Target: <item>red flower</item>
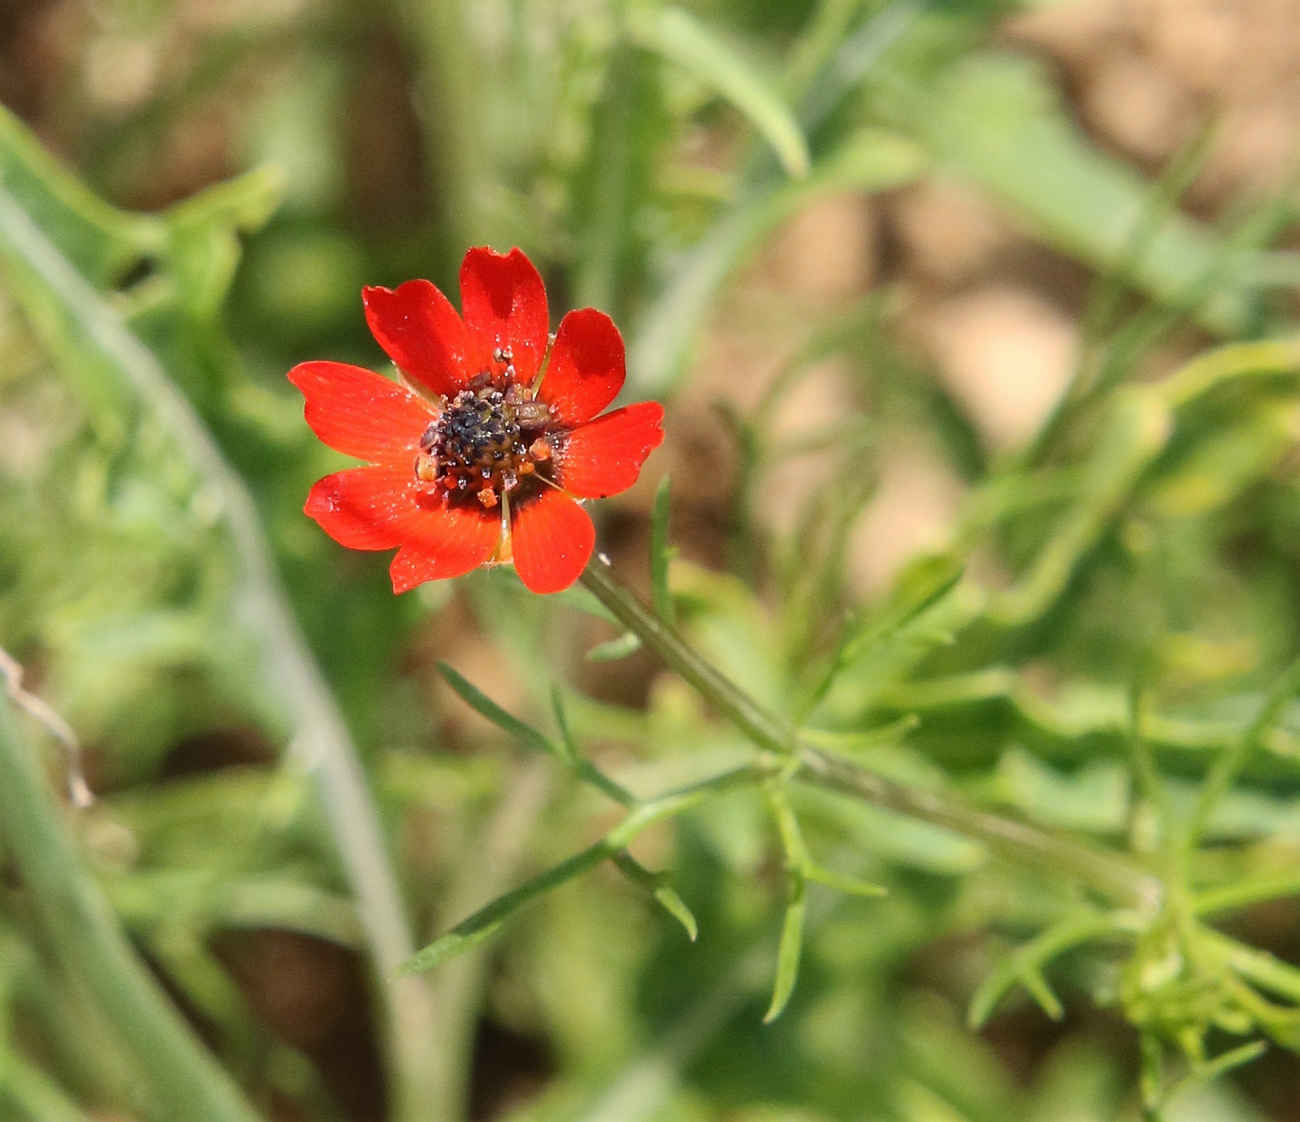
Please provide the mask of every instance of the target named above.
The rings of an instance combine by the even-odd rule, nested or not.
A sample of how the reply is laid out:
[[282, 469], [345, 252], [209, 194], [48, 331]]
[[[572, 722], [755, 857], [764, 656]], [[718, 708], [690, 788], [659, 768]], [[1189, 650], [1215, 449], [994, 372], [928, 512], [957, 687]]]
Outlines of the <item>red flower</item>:
[[305, 419], [323, 443], [373, 465], [329, 475], [313, 485], [304, 509], [339, 544], [361, 550], [399, 549], [389, 568], [395, 593], [427, 581], [461, 575], [483, 564], [513, 561], [521, 581], [535, 593], [558, 592], [576, 581], [594, 549], [594, 526], [576, 499], [600, 498], [621, 492], [635, 483], [644, 459], [662, 441], [662, 407], [656, 403], [635, 404], [597, 417], [624, 385], [625, 361], [621, 336], [609, 316], [590, 308], [566, 314], [556, 335], [549, 335], [547, 299], [540, 275], [519, 248], [503, 255], [480, 247], [467, 252], [460, 271], [463, 318], [428, 280], [410, 280], [393, 291], [375, 286], [362, 292], [371, 333], [417, 392], [366, 369], [329, 361], [303, 362], [287, 375], [305, 396]]

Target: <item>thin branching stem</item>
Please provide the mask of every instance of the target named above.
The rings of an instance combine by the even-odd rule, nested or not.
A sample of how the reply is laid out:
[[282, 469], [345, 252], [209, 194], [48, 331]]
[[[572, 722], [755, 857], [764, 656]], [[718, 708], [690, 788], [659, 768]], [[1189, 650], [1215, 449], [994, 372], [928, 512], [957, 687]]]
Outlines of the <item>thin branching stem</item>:
[[622, 584], [605, 555], [599, 554], [588, 566], [581, 577], [583, 583], [616, 619], [641, 639], [643, 645], [648, 648], [760, 748], [785, 756], [793, 755], [797, 747], [794, 730], [751, 698], [681, 638], [679, 634]]
[[1086, 885], [1103, 897], [1128, 906], [1153, 907], [1161, 895], [1160, 882], [1112, 855], [1020, 821], [971, 808], [943, 793], [896, 782], [870, 772], [849, 761], [806, 746], [801, 751], [802, 768], [794, 777], [810, 784], [855, 797], [879, 807], [946, 828], [980, 842], [1006, 860], [1035, 869], [1053, 871]]
[[724, 675], [619, 581], [607, 559], [598, 555], [584, 571], [582, 582], [623, 625], [635, 634], [719, 713], [726, 717], [758, 747], [797, 764], [790, 774], [796, 780], [938, 825], [978, 841], [1003, 858], [1036, 869], [1049, 869], [1082, 883], [1104, 897], [1131, 906], [1152, 907], [1160, 896], [1159, 882], [1116, 857], [1025, 823], [965, 806], [946, 793], [918, 788], [879, 776], [847, 760], [800, 741], [794, 729], [765, 708]]

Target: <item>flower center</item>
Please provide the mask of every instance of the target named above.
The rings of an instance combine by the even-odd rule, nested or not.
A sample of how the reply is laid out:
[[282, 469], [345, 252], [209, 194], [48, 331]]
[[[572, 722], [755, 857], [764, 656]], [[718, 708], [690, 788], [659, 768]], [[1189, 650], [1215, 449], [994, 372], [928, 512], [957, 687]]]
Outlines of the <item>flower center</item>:
[[474, 494], [483, 506], [490, 509], [498, 504], [500, 496], [516, 489], [522, 480], [550, 459], [550, 446], [544, 435], [551, 418], [550, 406], [527, 397], [524, 390], [512, 384], [503, 391], [489, 385], [463, 390], [449, 401], [421, 437], [415, 468], [417, 479], [441, 486], [454, 494]]

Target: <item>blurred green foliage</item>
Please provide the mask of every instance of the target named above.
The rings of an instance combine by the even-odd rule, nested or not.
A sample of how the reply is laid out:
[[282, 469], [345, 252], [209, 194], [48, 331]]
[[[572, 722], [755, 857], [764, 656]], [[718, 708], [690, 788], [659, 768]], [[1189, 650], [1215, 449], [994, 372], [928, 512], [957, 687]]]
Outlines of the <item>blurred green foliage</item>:
[[[264, 1118], [978, 1122], [1143, 1119], [1249, 1121], [1300, 1095], [1279, 1050], [1300, 1048], [1299, 710], [1292, 667], [1300, 653], [1297, 309], [1277, 278], [1295, 274], [1294, 187], [1213, 223], [1179, 208], [1200, 149], [1158, 180], [1135, 171], [1078, 129], [1045, 65], [999, 43], [1005, 2], [528, 0], [215, 5], [100, 3], [75, 29], [81, 78], [50, 77], [50, 100], [0, 112], [0, 643], [81, 739], [97, 803], [77, 812], [46, 806], [76, 843], [67, 883], [109, 905], [140, 959]], [[1083, 355], [1065, 398], [1023, 448], [992, 448], [958, 395], [909, 347], [895, 290], [782, 319], [788, 361], [755, 405], [726, 413], [735, 469], [697, 509], [668, 495], [611, 513], [601, 543], [646, 584], [655, 613], [811, 746], [959, 814], [907, 813], [795, 780], [652, 661], [585, 589], [540, 601], [495, 570], [395, 599], [375, 557], [341, 551], [300, 514], [308, 485], [339, 462], [310, 435], [282, 372], [308, 356], [379, 365], [360, 312], [359, 287], [426, 275], [449, 292], [466, 246], [520, 244], [545, 269], [553, 310], [594, 303], [614, 313], [629, 341], [629, 396], [697, 403], [703, 344], [749, 270], [795, 217], [829, 196], [876, 197], [933, 179], [966, 182], [1089, 280]], [[66, 931], [48, 922], [11, 818], [0, 823], [0, 1119], [173, 1118], [164, 1059], [138, 1053]], [[949, 542], [868, 597], [851, 576], [854, 535], [895, 433], [924, 433], [966, 491]], [[1153, 895], [1111, 899], [1064, 864], [997, 846], [1006, 822], [1114, 859]], [[830, 356], [851, 374], [836, 427], [789, 436], [774, 417]], [[783, 473], [815, 454], [829, 458], [833, 480], [774, 530]], [[26, 717], [5, 751], [43, 753], [50, 737]], [[449, 930], [420, 960], [434, 972], [394, 981], [405, 955]], [[1155, 381], [1145, 364], [1165, 346], [1192, 357]], [[673, 556], [676, 525], [696, 534]]]

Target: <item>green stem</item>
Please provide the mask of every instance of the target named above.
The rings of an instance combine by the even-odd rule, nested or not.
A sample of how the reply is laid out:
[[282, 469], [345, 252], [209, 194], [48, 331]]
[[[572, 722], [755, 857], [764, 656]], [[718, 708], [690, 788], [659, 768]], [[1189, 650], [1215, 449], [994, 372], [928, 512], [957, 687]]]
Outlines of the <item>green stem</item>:
[[614, 616], [707, 701], [760, 748], [798, 761], [793, 779], [943, 827], [981, 842], [1004, 859], [1036, 869], [1050, 868], [1083, 883], [1105, 897], [1131, 905], [1150, 907], [1160, 898], [1159, 882], [1111, 855], [1019, 821], [973, 809], [940, 792], [913, 787], [876, 775], [842, 758], [800, 741], [792, 728], [753, 699], [705, 659], [617, 578], [606, 558], [599, 554], [585, 570], [581, 581]]
[[73, 342], [49, 348], [61, 361], [101, 370], [119, 397], [141, 404], [167, 429], [201, 483], [194, 500], [206, 499], [221, 512], [240, 565], [239, 613], [260, 646], [268, 694], [279, 702], [292, 734], [291, 749], [314, 780], [374, 958], [377, 991], [386, 1013], [387, 1043], [396, 1061], [398, 1118], [423, 1118], [430, 1056], [437, 1046], [437, 1026], [429, 995], [418, 980], [388, 981], [414, 949], [405, 911], [367, 779], [342, 715], [292, 611], [252, 496], [196, 410], [153, 355], [70, 263], [14, 197], [0, 183], [0, 257], [19, 300], [39, 329], [54, 308]]
[[[548, 797], [548, 772], [543, 759], [535, 756], [517, 773], [488, 822], [464, 845], [454, 876], [445, 893], [446, 914], [469, 912], [501, 893], [518, 868]], [[468, 1117], [469, 1083], [474, 1033], [490, 971], [490, 957], [480, 948], [444, 965], [441, 970], [428, 976], [440, 1014], [441, 1047], [431, 1059], [431, 1081], [435, 1097], [425, 1105], [427, 1122], [458, 1122]]]
[[1017, 820], [977, 810], [959, 803], [945, 794], [892, 781], [865, 770], [848, 761], [807, 746], [801, 752], [801, 769], [795, 777], [812, 785], [855, 797], [879, 807], [926, 821], [979, 841], [1003, 858], [1032, 869], [1052, 869], [1082, 883], [1103, 896], [1126, 905], [1153, 907], [1163, 892], [1158, 881], [1110, 854]]
[[201, 1118], [206, 1122], [257, 1122], [258, 1117], [234, 1082], [208, 1052], [133, 951], [103, 895], [83, 867], [40, 778], [29, 746], [21, 739], [8, 702], [0, 698], [0, 835], [20, 874], [35, 911], [66, 968], [78, 973], [154, 1082], [154, 1087], [173, 1117]]
[[643, 645], [654, 652], [664, 663], [761, 748], [782, 755], [790, 756], [797, 748], [793, 729], [751, 698], [684, 641], [681, 636], [624, 586], [615, 575], [607, 558], [599, 553], [583, 573], [582, 582], [627, 629], [638, 635]]

